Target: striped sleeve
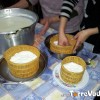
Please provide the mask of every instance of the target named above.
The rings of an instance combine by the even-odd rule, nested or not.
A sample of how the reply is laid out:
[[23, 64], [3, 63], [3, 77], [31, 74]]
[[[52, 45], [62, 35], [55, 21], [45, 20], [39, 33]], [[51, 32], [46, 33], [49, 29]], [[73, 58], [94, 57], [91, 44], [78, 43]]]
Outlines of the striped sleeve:
[[74, 8], [77, 4], [79, 0], [63, 0], [62, 9], [61, 7], [61, 12], [60, 16], [63, 16], [68, 18], [69, 20], [72, 13]]

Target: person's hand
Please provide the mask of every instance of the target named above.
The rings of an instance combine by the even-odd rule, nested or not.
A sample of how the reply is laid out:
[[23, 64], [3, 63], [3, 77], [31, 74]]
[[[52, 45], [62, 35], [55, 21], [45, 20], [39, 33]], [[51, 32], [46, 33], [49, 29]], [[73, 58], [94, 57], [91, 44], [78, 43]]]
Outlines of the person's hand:
[[43, 35], [44, 35], [50, 26], [50, 25], [59, 21], [59, 16], [55, 16], [51, 17], [47, 17], [40, 20], [40, 24], [44, 25], [44, 26], [41, 32], [39, 33]]
[[42, 29], [39, 33], [40, 35], [44, 35], [50, 26], [50, 25], [52, 22], [51, 23], [51, 18], [47, 18], [49, 17], [42, 19], [40, 20], [40, 24], [44, 25]]
[[49, 27], [48, 19], [46, 18], [42, 20], [41, 19], [41, 24], [43, 24], [44, 25], [40, 32], [39, 33], [35, 35], [35, 40], [33, 46], [38, 47], [40, 43], [44, 40], [43, 35], [45, 34]]
[[74, 52], [81, 46], [84, 41], [85, 43], [85, 41], [89, 36], [88, 30], [83, 30], [79, 32], [73, 37], [77, 40], [75, 41], [77, 41], [75, 47], [74, 48]]
[[40, 24], [45, 25], [47, 25], [49, 27], [51, 23], [52, 23], [50, 18], [48, 17], [46, 18], [44, 18], [40, 20]]
[[64, 35], [66, 34], [59, 34], [58, 43], [59, 45], [64, 46], [70, 45], [66, 36]]
[[44, 37], [42, 35], [38, 34], [36, 34], [34, 39], [34, 43], [33, 46], [37, 47], [41, 44], [40, 43], [44, 41]]

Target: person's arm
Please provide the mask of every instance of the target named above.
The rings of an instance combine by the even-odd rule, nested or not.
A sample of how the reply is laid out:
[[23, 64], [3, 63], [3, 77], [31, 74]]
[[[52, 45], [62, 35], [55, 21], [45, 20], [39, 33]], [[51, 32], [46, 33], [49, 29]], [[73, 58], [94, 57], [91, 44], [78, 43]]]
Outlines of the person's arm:
[[100, 25], [99, 27], [91, 28], [83, 30], [77, 33], [74, 37], [77, 41], [75, 46], [74, 51], [75, 51], [81, 46], [84, 41], [85, 43], [85, 41], [88, 37], [92, 35], [97, 34], [100, 32]]
[[100, 35], [100, 25], [98, 25], [98, 32]]
[[26, 8], [30, 5], [29, 4], [27, 0], [21, 0], [15, 4], [9, 7], [12, 8]]
[[58, 32], [59, 38], [58, 42], [60, 46], [61, 45], [65, 45], [63, 46], [69, 45], [69, 43], [65, 35], [64, 29], [65, 31], [66, 24], [68, 21], [68, 19], [64, 17], [61, 17], [59, 29], [59, 34]]
[[63, 0], [63, 2], [61, 10], [60, 19], [59, 32], [59, 42], [58, 40], [60, 46], [61, 45], [69, 45], [67, 38], [65, 36], [65, 32], [64, 31], [68, 21], [70, 18], [74, 8], [77, 4], [79, 1], [80, 0]]

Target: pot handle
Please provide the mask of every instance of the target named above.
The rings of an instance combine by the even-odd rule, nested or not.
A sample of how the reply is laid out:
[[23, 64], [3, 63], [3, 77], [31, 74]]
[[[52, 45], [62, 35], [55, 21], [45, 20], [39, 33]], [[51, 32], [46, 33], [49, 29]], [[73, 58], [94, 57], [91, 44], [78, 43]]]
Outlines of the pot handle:
[[22, 44], [22, 38], [18, 29], [16, 32], [12, 32], [8, 34], [4, 34], [4, 37], [7, 42], [9, 47], [14, 46], [21, 44]]

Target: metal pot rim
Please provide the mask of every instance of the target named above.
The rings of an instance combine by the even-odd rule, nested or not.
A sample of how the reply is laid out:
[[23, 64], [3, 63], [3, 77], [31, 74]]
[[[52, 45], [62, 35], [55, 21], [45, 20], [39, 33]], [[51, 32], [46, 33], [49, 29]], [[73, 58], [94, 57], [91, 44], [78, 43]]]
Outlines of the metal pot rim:
[[30, 25], [26, 27], [24, 27], [14, 31], [8, 31], [0, 32], [0, 34], [9, 34], [16, 33], [16, 32], [21, 30], [25, 28], [28, 28], [35, 24], [38, 20], [39, 19], [37, 14], [29, 10], [20, 8], [10, 8], [6, 9], [0, 10], [0, 14], [1, 12], [0, 17], [0, 18], [4, 18], [2, 19], [9, 17], [25, 17], [33, 21], [34, 20], [33, 24]]

